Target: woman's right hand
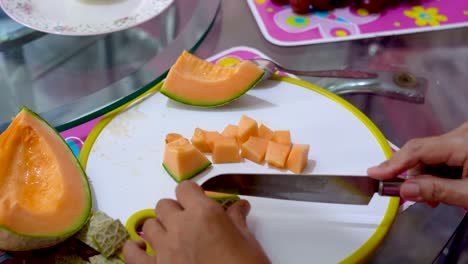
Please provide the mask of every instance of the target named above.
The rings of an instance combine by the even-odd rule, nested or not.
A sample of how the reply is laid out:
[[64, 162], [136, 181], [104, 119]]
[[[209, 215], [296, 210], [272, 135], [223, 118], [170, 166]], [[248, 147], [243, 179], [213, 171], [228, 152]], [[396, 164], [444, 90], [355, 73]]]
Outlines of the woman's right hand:
[[[388, 160], [377, 166], [368, 169], [368, 176], [382, 180], [390, 179], [396, 177], [406, 171], [413, 177], [405, 181], [402, 186], [400, 192], [402, 198], [417, 202], [426, 202], [433, 206], [437, 206], [439, 202], [453, 205], [468, 208], [468, 121], [465, 124], [446, 134], [439, 136], [412, 140], [407, 143]], [[461, 179], [448, 179], [424, 173], [424, 168], [428, 166], [434, 166], [436, 165], [443, 165], [453, 167], [462, 167]]]

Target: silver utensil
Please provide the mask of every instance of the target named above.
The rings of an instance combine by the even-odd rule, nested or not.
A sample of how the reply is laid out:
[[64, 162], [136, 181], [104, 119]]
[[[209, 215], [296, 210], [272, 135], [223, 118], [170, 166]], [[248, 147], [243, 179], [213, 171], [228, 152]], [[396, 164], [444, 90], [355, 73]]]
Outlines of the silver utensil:
[[255, 58], [249, 60], [254, 63], [259, 67], [264, 70], [265, 73], [261, 80], [267, 79], [272, 75], [279, 71], [290, 73], [295, 75], [299, 75], [312, 77], [333, 78], [338, 78], [361, 79], [373, 79], [378, 77], [378, 74], [369, 72], [354, 70], [329, 70], [307, 71], [295, 70], [286, 68], [279, 64], [270, 60], [262, 58]]

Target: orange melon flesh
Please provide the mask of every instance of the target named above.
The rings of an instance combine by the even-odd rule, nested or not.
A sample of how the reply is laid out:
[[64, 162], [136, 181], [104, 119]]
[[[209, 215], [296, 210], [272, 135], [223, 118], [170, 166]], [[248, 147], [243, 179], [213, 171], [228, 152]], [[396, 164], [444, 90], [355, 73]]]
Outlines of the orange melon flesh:
[[261, 124], [258, 130], [258, 136], [265, 139], [270, 140], [274, 137], [273, 136], [274, 133], [270, 128], [263, 124]]
[[242, 144], [241, 149], [241, 156], [256, 163], [261, 164], [264, 162], [265, 156], [267, 150], [268, 144], [268, 140], [258, 137], [250, 137], [246, 142]]
[[290, 131], [288, 130], [278, 130], [273, 133], [273, 136], [271, 140], [277, 143], [284, 144], [290, 146], [291, 144], [291, 140]]
[[288, 145], [277, 143], [273, 141], [269, 141], [265, 157], [265, 161], [272, 166], [279, 168], [285, 168], [285, 164], [289, 154], [290, 150], [291, 147]]
[[202, 152], [209, 152], [211, 151], [205, 136], [205, 131], [199, 128], [196, 128], [193, 135], [191, 139], [191, 143], [199, 150]]
[[302, 173], [306, 167], [308, 162], [309, 145], [307, 144], [293, 144], [289, 155], [286, 164], [286, 168], [291, 171], [295, 173]]
[[245, 115], [243, 115], [240, 120], [239, 122], [238, 129], [238, 138], [241, 143], [242, 143], [246, 142], [249, 138], [251, 136], [258, 136], [258, 127], [257, 122], [253, 119]]
[[183, 137], [183, 136], [177, 133], [170, 133], [166, 135], [165, 142], [166, 144], [174, 141]]
[[195, 176], [209, 167], [211, 163], [206, 157], [185, 138], [181, 138], [166, 145], [164, 155], [163, 166], [170, 175], [178, 182], [189, 179]]
[[214, 141], [213, 154], [213, 163], [237, 163], [241, 161], [241, 158], [239, 154], [239, 146], [237, 140], [233, 137], [228, 137], [224, 138], [221, 138]]
[[233, 66], [227, 67], [210, 63], [189, 53], [184, 51], [171, 68], [163, 85], [160, 92], [173, 100], [186, 104], [200, 106], [215, 106], [227, 103], [241, 96], [257, 83], [263, 75], [264, 72], [253, 63], [249, 61], [243, 61]]
[[209, 152], [212, 152], [214, 147], [214, 143], [216, 140], [224, 138], [219, 132], [215, 131], [205, 131], [205, 135], [206, 141], [208, 145], [209, 149]]
[[15, 251], [38, 249], [54, 245], [66, 239], [81, 229], [87, 221], [91, 213], [91, 194], [87, 177], [74, 155], [67, 145], [54, 129], [38, 116], [24, 107], [13, 120], [11, 124], [4, 133], [0, 135], [0, 249]]

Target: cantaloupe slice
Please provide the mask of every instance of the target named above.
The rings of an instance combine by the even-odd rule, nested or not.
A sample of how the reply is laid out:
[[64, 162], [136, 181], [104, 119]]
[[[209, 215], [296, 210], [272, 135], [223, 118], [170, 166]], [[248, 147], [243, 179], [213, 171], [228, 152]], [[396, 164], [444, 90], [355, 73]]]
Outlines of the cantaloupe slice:
[[240, 200], [240, 197], [238, 195], [234, 194], [230, 194], [218, 192], [208, 191], [204, 191], [207, 196], [218, 202], [226, 209], [239, 200]]
[[212, 156], [213, 163], [240, 163], [241, 159], [239, 152], [239, 146], [236, 138], [232, 137], [224, 137], [218, 139], [214, 141], [213, 154], [213, 158]]
[[291, 144], [291, 138], [290, 131], [288, 130], [277, 130], [279, 131], [274, 131], [273, 136], [271, 140], [277, 143], [284, 144], [290, 146]]
[[212, 163], [207, 159], [207, 157], [191, 144], [186, 138], [181, 138], [168, 144], [166, 144], [165, 148], [163, 166], [170, 176], [174, 178], [175, 181], [180, 182], [191, 178], [195, 176], [206, 169], [211, 166]]
[[55, 245], [67, 239], [81, 229], [90, 218], [92, 202], [90, 188], [87, 177], [73, 153], [63, 139], [49, 124], [27, 108], [22, 108], [10, 125], [0, 136], [0, 249], [8, 251], [22, 251], [43, 248]]
[[258, 136], [265, 139], [270, 140], [274, 137], [273, 136], [274, 133], [270, 128], [263, 124], [262, 123], [259, 127], [258, 132]]
[[265, 157], [265, 161], [272, 166], [279, 168], [285, 168], [285, 164], [287, 160], [291, 147], [288, 145], [278, 143], [273, 141], [269, 141]]
[[250, 61], [243, 61], [236, 65], [227, 67], [210, 63], [184, 51], [171, 68], [163, 85], [160, 92], [175, 101], [186, 104], [197, 106], [217, 106], [225, 104], [238, 98], [245, 93], [259, 81], [265, 72]]
[[256, 121], [248, 116], [244, 115], [240, 119], [238, 127], [238, 138], [241, 143], [242, 143], [246, 142], [249, 138], [251, 136], [258, 136], [258, 126], [257, 121]]
[[307, 144], [293, 144], [290, 152], [287, 159], [286, 166], [287, 169], [295, 173], [302, 173], [305, 168], [306, 168], [308, 161], [309, 145]]
[[261, 164], [264, 162], [267, 149], [269, 141], [263, 138], [257, 137], [250, 137], [246, 142], [242, 144], [241, 149], [241, 156], [256, 163]]
[[183, 137], [183, 136], [177, 133], [170, 133], [166, 135], [165, 142], [166, 144], [174, 141], [178, 139]]

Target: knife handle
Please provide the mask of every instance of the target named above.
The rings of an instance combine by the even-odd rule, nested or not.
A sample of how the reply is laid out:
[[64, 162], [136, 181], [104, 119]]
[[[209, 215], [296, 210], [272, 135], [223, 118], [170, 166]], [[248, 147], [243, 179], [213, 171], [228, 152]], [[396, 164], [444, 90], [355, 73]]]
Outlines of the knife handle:
[[[431, 175], [443, 178], [450, 179], [461, 179], [462, 177], [463, 167], [434, 166], [426, 166], [421, 172], [421, 174]], [[400, 196], [400, 188], [405, 179], [397, 178], [392, 179], [384, 181], [379, 181], [378, 193], [383, 196]]]

